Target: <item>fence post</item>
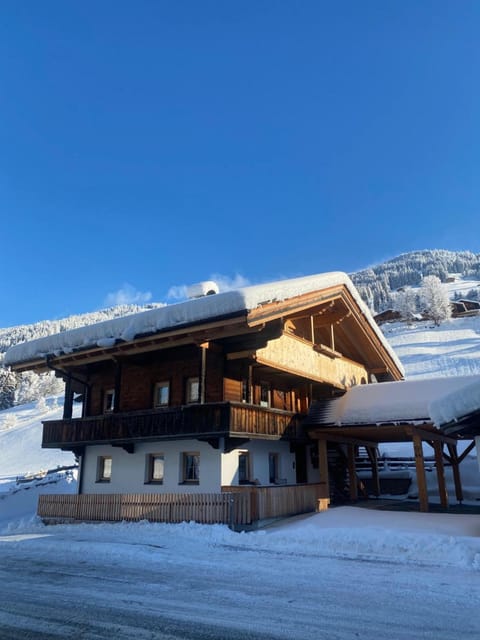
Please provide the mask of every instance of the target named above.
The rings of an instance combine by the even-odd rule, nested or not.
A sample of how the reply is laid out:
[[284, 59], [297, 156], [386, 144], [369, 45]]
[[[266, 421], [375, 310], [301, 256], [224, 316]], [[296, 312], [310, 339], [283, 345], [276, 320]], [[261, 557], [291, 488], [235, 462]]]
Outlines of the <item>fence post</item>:
[[233, 493], [229, 493], [229, 529], [233, 529], [235, 522], [235, 498]]

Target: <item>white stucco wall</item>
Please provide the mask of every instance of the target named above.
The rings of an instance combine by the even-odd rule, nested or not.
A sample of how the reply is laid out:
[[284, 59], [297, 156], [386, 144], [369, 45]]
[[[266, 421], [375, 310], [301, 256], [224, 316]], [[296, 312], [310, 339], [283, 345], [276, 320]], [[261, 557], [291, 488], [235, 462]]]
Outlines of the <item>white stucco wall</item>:
[[[83, 464], [82, 483], [82, 493], [188, 493], [192, 492], [201, 493], [218, 492], [220, 488], [221, 473], [220, 469], [221, 459], [220, 451], [212, 448], [209, 444], [195, 440], [184, 440], [180, 441], [167, 441], [137, 444], [133, 454], [129, 454], [121, 448], [107, 445], [92, 446], [86, 448]], [[181, 484], [182, 460], [181, 452], [200, 452], [200, 484]], [[149, 483], [145, 484], [145, 468], [147, 454], [164, 454], [164, 484]], [[112, 473], [110, 482], [97, 482], [97, 461], [99, 456], [112, 456]]]
[[251, 480], [258, 480], [260, 485], [269, 485], [269, 470], [268, 461], [269, 453], [275, 453], [279, 454], [279, 478], [285, 479], [287, 484], [294, 484], [296, 481], [296, 473], [294, 465], [295, 459], [295, 455], [290, 452], [289, 442], [270, 440], [252, 440], [243, 446], [228, 453], [222, 454], [222, 486], [238, 485], [238, 463], [239, 453], [243, 451], [248, 451], [250, 456], [251, 474]]
[[[277, 453], [279, 457], [279, 478], [286, 481], [286, 484], [295, 484], [296, 480], [295, 459], [288, 442], [271, 440], [252, 440], [243, 446], [228, 453], [222, 453], [206, 443], [195, 440], [184, 440], [180, 441], [167, 441], [136, 444], [134, 454], [129, 454], [121, 448], [104, 445], [87, 447], [84, 457], [82, 475], [82, 493], [185, 493], [194, 492], [199, 493], [218, 492], [222, 486], [238, 485], [238, 470], [239, 452], [249, 451], [251, 468], [250, 477], [261, 485], [269, 485], [269, 453]], [[181, 482], [183, 452], [198, 452], [200, 456], [200, 484], [185, 484]], [[162, 484], [145, 483], [145, 471], [148, 454], [164, 454], [164, 480]], [[110, 482], [97, 482], [97, 465], [99, 456], [110, 456], [112, 460], [112, 473]], [[318, 482], [319, 474], [317, 469], [312, 469], [309, 451], [307, 447], [307, 482]]]

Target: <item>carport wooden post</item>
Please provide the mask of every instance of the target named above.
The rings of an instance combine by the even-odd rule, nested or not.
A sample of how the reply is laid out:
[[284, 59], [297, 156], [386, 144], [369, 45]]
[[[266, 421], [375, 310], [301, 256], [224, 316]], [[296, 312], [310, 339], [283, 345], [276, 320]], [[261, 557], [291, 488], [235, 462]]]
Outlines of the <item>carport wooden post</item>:
[[450, 456], [453, 474], [456, 496], [457, 501], [460, 503], [463, 501], [463, 493], [460, 472], [459, 465], [459, 461], [457, 451], [457, 444], [447, 444]]
[[324, 498], [330, 498], [329, 475], [328, 466], [327, 443], [326, 439], [318, 439], [318, 458], [320, 482], [322, 484], [325, 486], [324, 493]]
[[358, 501], [358, 495], [357, 478], [355, 460], [355, 445], [350, 443], [348, 445], [348, 463], [349, 483], [350, 497], [351, 501]]
[[445, 479], [443, 459], [443, 443], [437, 440], [433, 442], [433, 446], [435, 455], [435, 459], [437, 476], [438, 487], [440, 499], [441, 504], [443, 508], [448, 508], [448, 494]]
[[373, 492], [376, 497], [380, 497], [380, 482], [378, 466], [378, 452], [377, 447], [373, 446], [367, 446], [366, 448], [369, 459], [371, 464], [372, 474]]
[[413, 428], [412, 436], [415, 458], [417, 482], [419, 495], [420, 511], [423, 512], [428, 512], [429, 510], [427, 488], [423, 450], [421, 437]]

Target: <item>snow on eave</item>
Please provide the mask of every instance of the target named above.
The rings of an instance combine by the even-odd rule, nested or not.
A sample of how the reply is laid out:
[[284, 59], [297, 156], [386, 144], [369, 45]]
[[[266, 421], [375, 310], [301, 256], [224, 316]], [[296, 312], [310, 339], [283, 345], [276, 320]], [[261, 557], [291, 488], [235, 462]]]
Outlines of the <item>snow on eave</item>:
[[129, 342], [142, 335], [154, 334], [164, 330], [173, 329], [248, 312], [268, 303], [284, 301], [304, 294], [322, 290], [335, 286], [344, 285], [353, 297], [384, 348], [403, 375], [403, 368], [398, 358], [379, 329], [369, 311], [349, 277], [343, 272], [326, 273], [257, 285], [189, 300], [175, 304], [161, 307], [83, 327], [13, 346], [6, 353], [5, 364], [11, 366], [23, 363], [34, 362], [49, 356], [56, 356], [107, 345], [112, 346], [118, 341]]
[[451, 423], [456, 422], [480, 411], [480, 375], [477, 379], [459, 388], [454, 390], [440, 398], [433, 400], [430, 404], [429, 408], [430, 414], [434, 423], [437, 427], [441, 427]]

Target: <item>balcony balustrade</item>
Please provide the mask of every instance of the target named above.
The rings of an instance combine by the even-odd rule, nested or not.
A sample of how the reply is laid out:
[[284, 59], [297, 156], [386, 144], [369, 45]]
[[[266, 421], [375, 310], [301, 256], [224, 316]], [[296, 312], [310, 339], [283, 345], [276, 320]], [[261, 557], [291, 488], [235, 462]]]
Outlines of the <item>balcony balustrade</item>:
[[96, 416], [63, 420], [47, 421], [43, 422], [43, 437], [42, 446], [48, 448], [74, 449], [85, 445], [110, 443], [122, 445], [141, 441], [182, 438], [255, 437], [292, 440], [301, 437], [302, 433], [301, 421], [304, 416], [290, 412], [241, 403], [224, 402], [218, 403], [197, 404], [165, 409], [116, 413], [112, 413]]

